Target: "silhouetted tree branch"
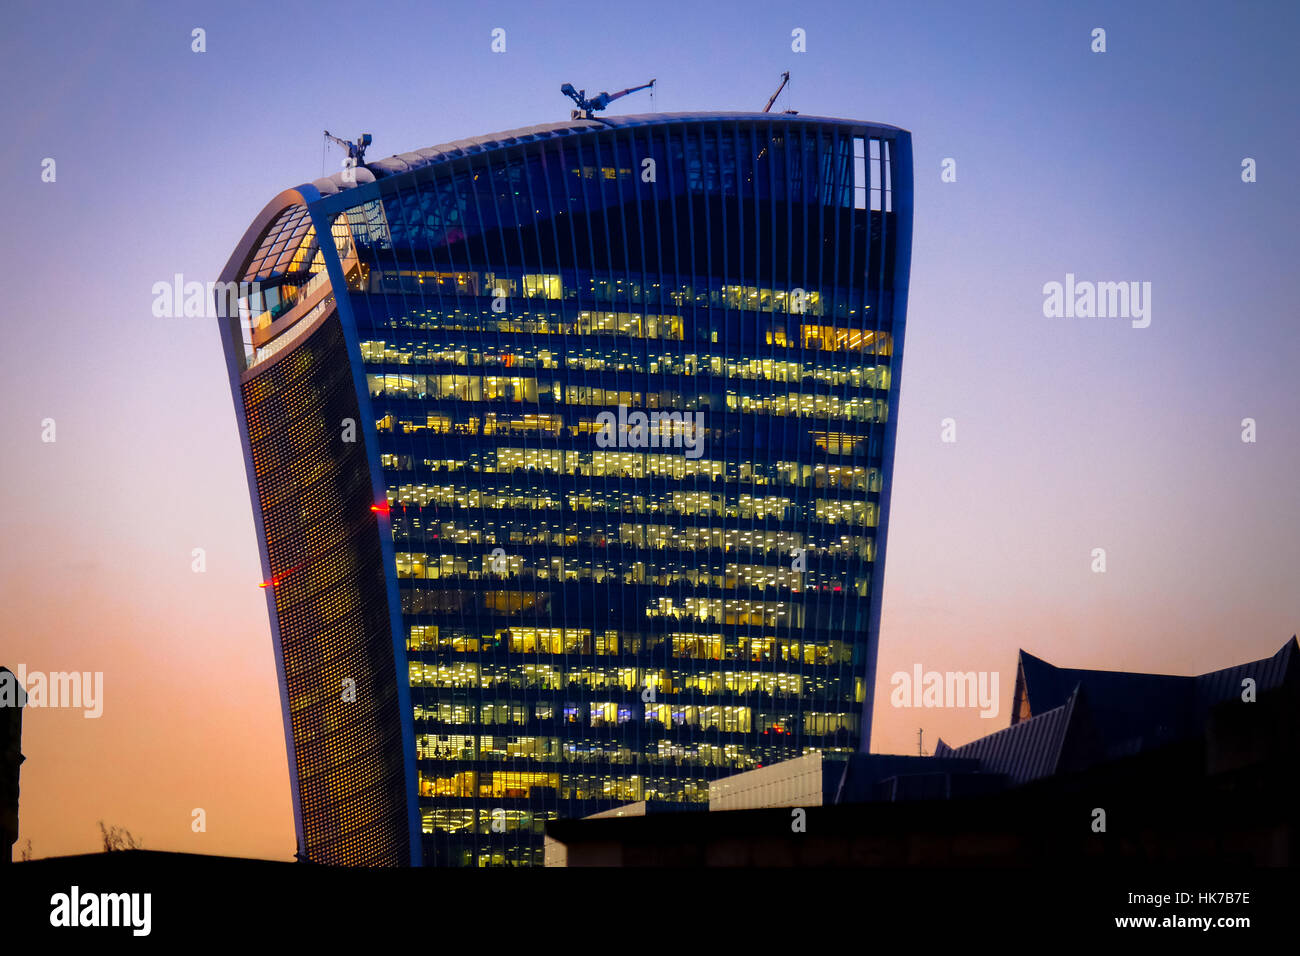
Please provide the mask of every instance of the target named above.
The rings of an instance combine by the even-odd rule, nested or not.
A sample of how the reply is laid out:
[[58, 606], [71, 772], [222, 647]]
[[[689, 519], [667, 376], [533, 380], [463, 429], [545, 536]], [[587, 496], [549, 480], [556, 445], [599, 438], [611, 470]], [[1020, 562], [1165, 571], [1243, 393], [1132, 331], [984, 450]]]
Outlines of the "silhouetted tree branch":
[[113, 826], [107, 829], [101, 819], [99, 825], [102, 835], [104, 852], [110, 852], [128, 850], [141, 849], [143, 845], [141, 841], [137, 839], [124, 827]]

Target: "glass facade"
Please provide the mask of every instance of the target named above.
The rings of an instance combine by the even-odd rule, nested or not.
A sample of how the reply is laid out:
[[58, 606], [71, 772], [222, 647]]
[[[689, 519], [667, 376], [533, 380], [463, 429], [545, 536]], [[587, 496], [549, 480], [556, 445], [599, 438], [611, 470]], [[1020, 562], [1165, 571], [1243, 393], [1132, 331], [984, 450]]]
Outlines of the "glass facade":
[[[226, 274], [263, 282], [227, 335], [232, 377], [246, 393], [337, 323], [347, 358], [307, 359], [322, 385], [319, 408], [302, 411], [345, 436], [347, 410], [329, 402], [324, 382], [349, 377], [355, 388], [356, 435], [335, 442], [349, 486], [374, 488], [374, 501], [343, 507], [350, 534], [320, 537], [280, 563], [352, 565], [351, 599], [376, 622], [355, 640], [391, 657], [404, 679], [369, 719], [411, 728], [398, 754], [391, 739], [370, 756], [377, 779], [404, 779], [417, 860], [436, 865], [540, 865], [545, 820], [589, 814], [631, 801], [707, 802], [710, 780], [809, 752], [848, 753], [866, 744], [870, 703], [910, 246], [910, 136], [892, 128], [788, 115], [700, 114], [573, 121], [370, 164], [354, 185], [322, 180], [254, 227]], [[274, 591], [278, 570], [262, 515], [263, 559]], [[386, 586], [369, 585], [378, 559]], [[255, 495], [267, 481], [252, 469]], [[320, 670], [325, 686], [342, 672]]]

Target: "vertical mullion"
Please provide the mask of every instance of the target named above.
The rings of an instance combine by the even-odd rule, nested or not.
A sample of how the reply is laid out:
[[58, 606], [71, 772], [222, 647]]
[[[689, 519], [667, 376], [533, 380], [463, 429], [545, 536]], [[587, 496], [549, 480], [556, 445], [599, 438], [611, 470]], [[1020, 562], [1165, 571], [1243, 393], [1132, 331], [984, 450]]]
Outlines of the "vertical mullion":
[[[527, 190], [528, 206], [532, 211], [532, 232], [537, 252], [537, 266], [539, 275], [548, 275], [548, 267], [542, 245], [540, 220], [541, 208], [534, 187], [531, 171], [535, 167], [544, 178], [544, 147], [538, 144], [521, 151], [522, 177]], [[563, 459], [562, 441], [564, 430], [563, 405], [555, 412], [560, 416], [561, 426], [552, 443], [556, 457], [560, 459], [560, 466], [556, 481], [556, 510], [547, 509], [548, 525], [558, 524], [563, 527], [564, 516]], [[558, 585], [553, 591], [549, 624], [553, 629], [557, 617], [561, 624], [562, 632], [567, 619], [567, 584], [562, 574]], [[522, 680], [525, 722], [531, 729], [536, 721], [536, 693]], [[541, 382], [540, 348], [535, 322], [530, 328], [529, 340], [534, 373]], [[545, 797], [540, 801], [530, 795], [532, 814], [537, 814], [536, 804], [540, 802], [543, 820], [553, 808], [558, 815], [558, 787], [554, 809]], [[544, 540], [549, 568], [553, 528]], [[560, 313], [562, 318], [563, 287], [561, 272], [557, 261], [555, 273], [561, 285]], [[546, 218], [554, 232], [553, 211], [548, 205]], [[563, 566], [566, 555], [562, 538], [559, 549]], [[546, 471], [542, 469], [543, 487], [549, 493]], [[553, 761], [533, 760], [534, 764], [541, 763], [548, 765]], [[547, 296], [548, 325], [551, 299]], [[530, 832], [529, 841], [535, 843]], [[539, 446], [543, 442], [539, 433]], [[539, 407], [541, 390], [539, 385]]]
[[[589, 196], [584, 173], [585, 161], [583, 156], [582, 141], [586, 134], [575, 137], [574, 146], [578, 158], [579, 180], [579, 187], [581, 191], [583, 214], [588, 245], [589, 274], [592, 287], [592, 304], [596, 304], [595, 286], [597, 277], [596, 258], [592, 233], [593, 205]], [[592, 696], [589, 688], [584, 683], [582, 693], [582, 705], [580, 709], [585, 711], [586, 718], [582, 725], [582, 733], [585, 746], [591, 742], [591, 712]], [[568, 653], [566, 640], [565, 663], [565, 672], [568, 673]], [[591, 334], [595, 339], [599, 334], [593, 325]], [[582, 662], [582, 652], [580, 647], [577, 654], [580, 665]], [[592, 607], [592, 621], [596, 620], [594, 601]], [[608, 549], [608, 519], [606, 519], [606, 539]], [[593, 622], [592, 630], [594, 635], [595, 626]], [[622, 490], [620, 481], [620, 499]]]
[[[475, 767], [479, 775], [480, 787], [474, 798], [474, 826], [472, 844], [476, 862], [484, 843], [490, 858], [492, 844], [490, 835], [485, 841], [479, 829], [481, 809], [483, 775], [488, 772], [486, 763], [482, 754], [482, 706], [484, 697], [481, 691], [483, 685], [482, 672], [485, 663], [486, 651], [480, 643], [480, 691], [475, 697], [474, 731], [475, 749]], [[492, 263], [492, 253], [488, 246], [487, 234], [488, 224], [479, 198], [474, 160], [479, 157], [472, 155], [467, 161], [464, 171], [466, 187], [474, 205], [478, 226], [478, 236], [483, 252], [483, 269], [492, 268], [494, 276], [497, 270]], [[500, 320], [494, 320], [488, 315], [483, 315], [481, 308], [482, 293], [490, 291], [484, 288], [479, 288], [479, 302], [475, 305], [479, 312], [482, 341], [487, 341], [489, 326], [494, 326], [499, 336]], [[494, 685], [500, 682], [495, 679], [501, 672], [498, 650], [500, 644], [494, 640], [491, 661]], [[477, 604], [470, 612], [481, 634], [482, 628], [480, 617], [487, 617], [486, 613], [480, 615], [480, 608]], [[481, 416], [485, 401], [482, 389], [482, 374], [480, 373], [479, 407]], [[481, 539], [478, 554], [481, 566], [482, 552], [487, 542]], [[503, 596], [509, 591], [504, 582], [499, 586]], [[494, 637], [496, 632], [495, 619], [497, 615], [493, 614], [494, 621], [493, 630]], [[462, 622], [465, 615], [463, 604], [461, 608]], [[503, 293], [509, 291], [505, 287], [501, 287]], [[513, 493], [513, 475], [510, 489]], [[469, 245], [467, 241], [467, 254], [469, 254]], [[480, 470], [480, 488], [482, 480]], [[482, 611], [486, 612], [486, 607], [482, 607]]]

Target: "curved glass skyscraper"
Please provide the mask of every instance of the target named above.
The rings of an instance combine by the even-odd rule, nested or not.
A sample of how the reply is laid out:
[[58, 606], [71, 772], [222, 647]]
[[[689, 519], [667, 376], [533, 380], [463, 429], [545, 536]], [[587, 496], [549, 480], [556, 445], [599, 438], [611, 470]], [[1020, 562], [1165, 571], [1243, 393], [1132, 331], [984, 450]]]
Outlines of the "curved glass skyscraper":
[[868, 740], [910, 251], [912, 180], [910, 134], [888, 126], [784, 114], [659, 114], [564, 122], [468, 140], [375, 162], [282, 193], [257, 217], [221, 279], [255, 284], [223, 331], [246, 458], [280, 673], [301, 853], [316, 861], [362, 865], [540, 863], [544, 821], [587, 814], [632, 801], [705, 802], [710, 779], [815, 750], [852, 752]]

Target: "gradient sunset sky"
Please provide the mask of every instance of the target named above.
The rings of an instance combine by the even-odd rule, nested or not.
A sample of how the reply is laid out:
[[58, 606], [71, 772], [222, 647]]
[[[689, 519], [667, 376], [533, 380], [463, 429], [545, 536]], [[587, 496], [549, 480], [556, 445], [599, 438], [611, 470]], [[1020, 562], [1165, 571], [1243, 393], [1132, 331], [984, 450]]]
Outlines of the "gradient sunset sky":
[[[321, 131], [373, 133], [372, 159], [479, 134], [568, 118], [559, 84], [612, 91], [657, 78], [657, 111], [760, 110], [786, 69], [793, 81], [776, 108], [888, 123], [912, 130], [916, 161], [915, 234], [872, 749], [915, 754], [917, 729], [957, 745], [1006, 726], [1018, 647], [1063, 666], [1194, 674], [1273, 654], [1300, 626], [1300, 236], [1300, 72], [1295, 49], [1300, 7], [1290, 3], [1022, 3], [700, 2], [606, 3], [55, 3], [9, 3], [0, 53], [4, 81], [2, 167], [15, 214], [1, 241], [7, 268], [0, 367], [0, 664], [36, 671], [103, 671], [104, 716], [36, 708], [25, 713], [20, 840], [39, 858], [98, 849], [98, 820], [127, 827], [149, 848], [286, 859], [294, 852], [291, 801], [273, 653], [245, 473], [216, 320], [152, 317], [153, 283], [216, 277], [248, 224], [274, 194], [339, 168], [340, 152], [323, 153]], [[1000, 712], [892, 709], [888, 675], [921, 664], [925, 669], [999, 672]], [[1070, 272], [1082, 280], [1151, 282], [1153, 321], [1045, 318], [1042, 287]], [[637, 93], [610, 112], [650, 112], [650, 95]], [[1258, 183], [1241, 182], [1242, 158], [1258, 161]], [[507, 30], [507, 53], [489, 51], [494, 27]], [[956, 419], [957, 443], [941, 443], [941, 420]], [[193, 28], [206, 29], [207, 53], [190, 52]], [[1107, 30], [1107, 52], [1090, 52], [1093, 28]], [[807, 30], [807, 53], [791, 52], [792, 29]], [[1090, 570], [1095, 547], [1107, 549], [1107, 573]], [[43, 158], [57, 160], [57, 182], [41, 182]], [[957, 182], [940, 182], [943, 159], [956, 159]], [[191, 832], [192, 809], [206, 810], [207, 833]], [[207, 572], [190, 571], [194, 547], [206, 549]], [[1245, 417], [1257, 420], [1258, 442], [1240, 440]], [[56, 420], [57, 441], [41, 442], [44, 418]]]

